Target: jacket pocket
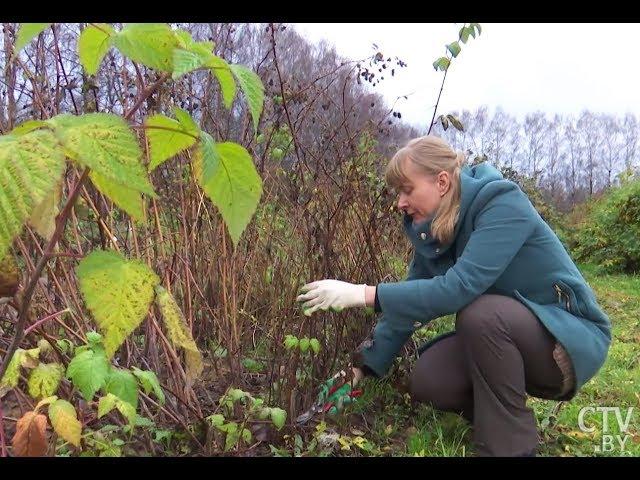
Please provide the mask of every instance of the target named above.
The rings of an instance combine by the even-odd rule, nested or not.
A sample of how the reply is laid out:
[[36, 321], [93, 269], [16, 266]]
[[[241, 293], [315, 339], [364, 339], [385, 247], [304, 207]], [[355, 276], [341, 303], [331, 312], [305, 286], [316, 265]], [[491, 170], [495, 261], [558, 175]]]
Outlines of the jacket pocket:
[[578, 300], [573, 289], [563, 281], [558, 280], [553, 285], [557, 295], [559, 305], [570, 313], [580, 317], [585, 317], [579, 306]]

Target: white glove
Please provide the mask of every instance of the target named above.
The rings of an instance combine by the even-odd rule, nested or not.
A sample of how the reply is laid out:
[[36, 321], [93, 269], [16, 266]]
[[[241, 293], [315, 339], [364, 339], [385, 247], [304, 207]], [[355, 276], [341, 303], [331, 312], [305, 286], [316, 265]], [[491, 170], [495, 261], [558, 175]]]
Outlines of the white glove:
[[296, 301], [301, 302], [306, 302], [302, 305], [305, 316], [309, 316], [319, 309], [325, 310], [332, 309], [336, 311], [340, 311], [344, 308], [359, 307], [365, 307], [366, 303], [365, 292], [366, 284], [358, 285], [331, 279], [325, 279], [304, 285], [300, 290], [303, 294], [298, 296]]

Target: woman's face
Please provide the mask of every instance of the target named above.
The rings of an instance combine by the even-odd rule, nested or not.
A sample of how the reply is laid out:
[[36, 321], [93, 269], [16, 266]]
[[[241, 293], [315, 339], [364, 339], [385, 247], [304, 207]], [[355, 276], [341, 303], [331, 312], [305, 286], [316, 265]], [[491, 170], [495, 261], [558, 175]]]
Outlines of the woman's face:
[[420, 223], [433, 217], [436, 213], [439, 207], [443, 197], [449, 189], [450, 185], [450, 174], [444, 170], [437, 175], [428, 175], [418, 169], [418, 168], [411, 160], [405, 160], [404, 172], [408, 178], [407, 182], [403, 184], [398, 188], [399, 196], [397, 205], [399, 210], [403, 211], [412, 216], [414, 224]]

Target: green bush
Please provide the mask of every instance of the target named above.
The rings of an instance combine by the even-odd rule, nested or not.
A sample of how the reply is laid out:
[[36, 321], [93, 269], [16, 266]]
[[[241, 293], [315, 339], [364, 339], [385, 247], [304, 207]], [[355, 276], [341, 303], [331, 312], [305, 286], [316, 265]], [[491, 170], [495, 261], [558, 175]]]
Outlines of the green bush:
[[591, 262], [600, 265], [605, 272], [639, 273], [640, 269], [640, 181], [633, 181], [611, 191], [589, 205], [582, 220], [569, 238], [569, 247], [578, 261]]

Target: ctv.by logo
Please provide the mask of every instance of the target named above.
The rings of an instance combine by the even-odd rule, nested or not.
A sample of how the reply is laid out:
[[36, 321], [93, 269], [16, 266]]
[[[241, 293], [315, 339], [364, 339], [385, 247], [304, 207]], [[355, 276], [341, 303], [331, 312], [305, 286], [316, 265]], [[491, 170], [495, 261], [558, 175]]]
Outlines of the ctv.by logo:
[[[628, 432], [632, 417], [634, 407], [630, 407], [626, 409], [626, 413], [623, 419], [623, 410], [619, 407], [584, 407], [579, 411], [578, 418], [578, 424], [581, 431], [590, 433], [595, 431], [597, 427], [585, 425], [585, 416], [588, 412], [592, 415], [598, 415], [597, 411], [601, 417], [602, 422], [602, 433], [601, 444], [594, 447], [594, 452], [612, 452], [615, 448], [619, 446], [620, 452], [624, 451], [626, 442], [631, 436]], [[615, 415], [615, 419], [620, 433], [616, 434], [609, 434], [609, 415], [612, 411]]]

